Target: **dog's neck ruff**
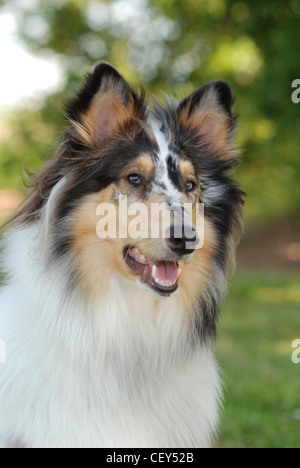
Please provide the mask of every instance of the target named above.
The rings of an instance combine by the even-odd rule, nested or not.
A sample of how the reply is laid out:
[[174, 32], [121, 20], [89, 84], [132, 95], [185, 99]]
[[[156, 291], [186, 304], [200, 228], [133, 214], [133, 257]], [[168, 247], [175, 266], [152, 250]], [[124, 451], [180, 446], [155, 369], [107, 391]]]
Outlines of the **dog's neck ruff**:
[[[8, 284], [0, 296], [0, 334], [7, 343], [7, 366], [0, 368], [0, 412], [2, 424], [0, 431], [0, 446], [12, 444], [6, 437], [7, 432], [26, 446], [47, 447], [159, 447], [168, 443], [170, 447], [185, 447], [208, 446], [217, 418], [218, 375], [209, 346], [195, 346], [195, 336], [187, 331], [186, 318], [182, 306], [176, 297], [162, 300], [132, 286], [125, 279], [112, 272], [104, 273], [102, 303], [86, 298], [77, 291], [68, 290], [67, 272], [71, 265], [65, 260], [55, 267], [48, 268], [46, 250], [32, 248], [45, 231], [36, 226], [12, 232], [6, 242], [7, 248], [5, 266], [13, 282], [13, 288]], [[8, 393], [5, 382], [16, 377], [19, 384]], [[28, 382], [34, 369], [35, 386], [28, 392]], [[34, 414], [38, 403], [39, 419], [27, 421]], [[22, 360], [14, 350], [15, 346], [22, 351]], [[44, 377], [45, 373], [51, 380], [51, 387]], [[23, 405], [16, 406], [14, 401], [23, 401]], [[69, 372], [76, 365], [76, 373]], [[47, 418], [51, 407], [51, 419]], [[203, 430], [203, 418], [207, 418]], [[166, 443], [165, 433], [170, 439]], [[198, 384], [203, 377], [205, 382]]]

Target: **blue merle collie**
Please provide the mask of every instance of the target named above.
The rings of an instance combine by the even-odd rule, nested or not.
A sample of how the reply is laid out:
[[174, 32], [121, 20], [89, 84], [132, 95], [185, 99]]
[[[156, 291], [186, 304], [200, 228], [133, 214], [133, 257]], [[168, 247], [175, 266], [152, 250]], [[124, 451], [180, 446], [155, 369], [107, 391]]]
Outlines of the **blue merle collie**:
[[[2, 247], [2, 267], [6, 280], [0, 291], [0, 338], [6, 345], [6, 363], [0, 365], [0, 447], [12, 448], [210, 447], [218, 421], [218, 409], [221, 399], [221, 386], [213, 351], [217, 317], [226, 286], [226, 278], [234, 264], [235, 252], [242, 230], [243, 191], [231, 177], [239, 157], [233, 143], [236, 123], [231, 90], [225, 82], [213, 81], [196, 90], [180, 103], [170, 99], [148, 105], [143, 92], [138, 95], [110, 64], [100, 63], [87, 78], [84, 85], [67, 109], [68, 127], [53, 159], [35, 176], [32, 189], [17, 213], [7, 224]], [[134, 238], [130, 235], [100, 238], [98, 206], [103, 203], [113, 205], [118, 214], [120, 199], [125, 195], [130, 203], [141, 202], [149, 208], [155, 203], [177, 208], [183, 216], [171, 216], [172, 223], [184, 223], [198, 237], [195, 215], [200, 203], [204, 204], [204, 240], [200, 248], [188, 246], [186, 232], [170, 226], [168, 236]], [[185, 205], [193, 207], [185, 213]]]

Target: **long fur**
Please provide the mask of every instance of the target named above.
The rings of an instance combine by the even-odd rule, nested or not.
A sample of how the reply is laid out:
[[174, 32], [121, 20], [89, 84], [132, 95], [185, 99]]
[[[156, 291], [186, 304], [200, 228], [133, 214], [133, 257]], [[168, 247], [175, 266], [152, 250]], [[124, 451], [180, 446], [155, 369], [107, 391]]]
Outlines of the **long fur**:
[[[210, 447], [218, 422], [218, 411], [222, 398], [221, 386], [213, 351], [217, 316], [226, 287], [226, 280], [242, 230], [241, 215], [243, 192], [230, 176], [237, 161], [232, 134], [235, 124], [229, 87], [224, 82], [211, 82], [180, 103], [156, 104], [152, 112], [148, 109], [144, 96], [138, 97], [116, 70], [107, 64], [100, 64], [87, 79], [85, 86], [68, 108], [69, 127], [55, 157], [36, 177], [34, 187], [17, 214], [8, 225], [3, 241], [2, 269], [5, 273], [5, 284], [0, 291], [0, 338], [6, 342], [7, 362], [0, 365], [0, 447], [16, 448], [131, 447]], [[182, 159], [190, 162], [197, 177], [199, 196], [206, 205], [206, 244], [183, 268], [179, 291], [169, 297], [162, 297], [141, 286], [127, 269], [121, 254], [125, 245], [97, 239], [93, 231], [96, 203], [107, 198], [115, 203], [116, 193], [126, 189], [132, 198], [138, 196], [120, 177], [125, 166], [134, 164], [141, 153], [146, 154], [151, 164], [161, 169], [139, 196], [149, 203], [156, 197], [184, 199], [179, 167]], [[154, 121], [160, 122], [158, 130], [168, 143], [165, 152], [156, 136]], [[138, 245], [153, 255], [161, 245], [146, 242]], [[172, 180], [168, 186], [168, 172]]]

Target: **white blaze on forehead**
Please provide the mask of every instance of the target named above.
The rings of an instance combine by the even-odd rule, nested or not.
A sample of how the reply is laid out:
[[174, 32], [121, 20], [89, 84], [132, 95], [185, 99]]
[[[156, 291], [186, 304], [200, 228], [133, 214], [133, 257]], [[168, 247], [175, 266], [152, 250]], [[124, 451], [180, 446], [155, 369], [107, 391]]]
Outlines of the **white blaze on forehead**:
[[157, 173], [155, 178], [158, 183], [163, 184], [166, 188], [165, 193], [169, 200], [173, 204], [181, 204], [181, 195], [174, 185], [170, 179], [169, 175], [168, 164], [168, 159], [170, 155], [169, 143], [164, 133], [161, 129], [161, 124], [158, 120], [151, 119], [149, 123], [153, 132], [159, 147], [158, 158], [158, 168]]

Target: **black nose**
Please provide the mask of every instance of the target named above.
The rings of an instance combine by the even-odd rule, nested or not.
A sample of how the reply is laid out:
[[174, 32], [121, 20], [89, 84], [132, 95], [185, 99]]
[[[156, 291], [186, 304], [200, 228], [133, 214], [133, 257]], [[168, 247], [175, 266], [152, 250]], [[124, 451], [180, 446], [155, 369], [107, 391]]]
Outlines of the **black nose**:
[[196, 230], [192, 227], [187, 228], [186, 226], [174, 226], [174, 225], [170, 227], [170, 234], [166, 241], [169, 248], [176, 253], [181, 256], [188, 255], [194, 252], [199, 241], [198, 236]]

